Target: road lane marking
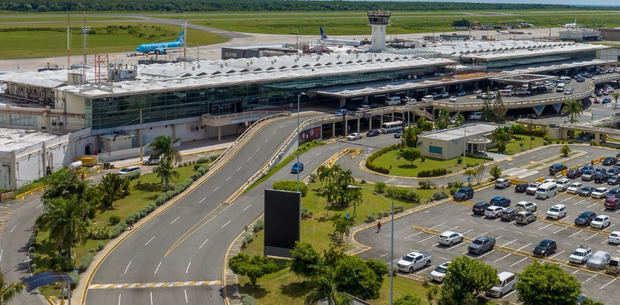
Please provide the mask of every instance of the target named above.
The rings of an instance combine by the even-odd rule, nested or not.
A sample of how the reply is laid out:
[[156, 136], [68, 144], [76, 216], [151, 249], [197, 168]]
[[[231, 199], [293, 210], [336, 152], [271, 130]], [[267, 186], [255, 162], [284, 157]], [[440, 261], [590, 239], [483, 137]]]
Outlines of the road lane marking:
[[186, 289], [184, 289], [185, 301], [187, 304], [188, 302], [188, 298]]
[[226, 181], [230, 181], [230, 180], [232, 177], [233, 176], [229, 176], [226, 180]]
[[154, 274], [158, 274], [157, 273], [162, 263], [161, 261], [160, 261], [156, 268], [154, 272]]
[[616, 281], [616, 278], [612, 279], [611, 281], [600, 287], [600, 291], [601, 290], [605, 288], [611, 284]]
[[217, 187], [213, 189], [213, 192], [216, 192], [220, 187], [221, 186], [217, 186]]
[[542, 227], [536, 230], [540, 230], [538, 231], [543, 230], [547, 228], [548, 228], [548, 227], [553, 225], [553, 223], [551, 223], [547, 224], [547, 225]]
[[14, 225], [9, 232], [12, 233], [17, 226], [18, 225]]
[[151, 290], [150, 295], [150, 304], [153, 305], [153, 294]]
[[44, 204], [40, 204], [36, 206], [36, 209], [38, 209], [42, 207], [43, 205]]
[[566, 229], [567, 228], [569, 227], [564, 227], [560, 229], [555, 231], [555, 232], [552, 233], [555, 234], [556, 234]]
[[177, 217], [169, 223], [172, 225], [173, 224], [180, 219], [180, 216]]
[[249, 204], [249, 205], [245, 207], [242, 211], [246, 211], [252, 204]]
[[129, 268], [132, 263], [132, 260], [130, 260], [125, 269], [123, 274], [125, 275], [127, 272]]
[[122, 304], [121, 303], [121, 295], [119, 292], [118, 301], [118, 305]]
[[88, 289], [92, 290], [115, 289], [132, 289], [155, 288], [180, 287], [189, 287], [212, 286], [221, 285], [221, 280], [214, 280], [212, 281], [196, 281], [174, 282], [145, 283], [132, 283], [110, 284], [89, 284]]
[[261, 149], [262, 147], [259, 146], [256, 151], [258, 153]]
[[583, 230], [584, 229], [580, 229], [580, 230], [570, 235], [569, 237], [572, 237], [582, 232]]
[[204, 202], [207, 198], [205, 197], [203, 198], [198, 202], [200, 203]]
[[516, 265], [528, 259], [530, 257], [524, 257], [524, 258], [510, 265], [511, 267]]
[[252, 160], [252, 156], [250, 156], [247, 160], [247, 162], [250, 162]]
[[144, 245], [145, 246], [147, 246], [156, 236], [155, 235], [149, 239]]
[[3, 249], [0, 249], [0, 266], [1, 266], [3, 251]]
[[185, 274], [187, 274], [191, 265], [191, 261], [189, 261], [187, 266], [186, 269]]
[[206, 243], [208, 241], [208, 237], [199, 247], [198, 249], [200, 250]]
[[221, 227], [222, 230], [224, 228], [232, 221], [230, 220], [228, 221], [223, 225]]

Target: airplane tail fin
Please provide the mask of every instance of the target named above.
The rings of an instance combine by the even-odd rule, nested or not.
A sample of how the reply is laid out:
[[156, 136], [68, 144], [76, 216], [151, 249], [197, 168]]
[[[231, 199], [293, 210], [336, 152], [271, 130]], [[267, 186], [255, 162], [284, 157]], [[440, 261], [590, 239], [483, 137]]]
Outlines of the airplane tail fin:
[[325, 32], [322, 27], [320, 27], [320, 31], [321, 39], [326, 39], [328, 38], [326, 34], [325, 33]]
[[185, 41], [184, 42], [185, 38], [185, 34], [184, 31], [181, 31], [176, 40], [177, 42], [181, 42], [184, 43]]

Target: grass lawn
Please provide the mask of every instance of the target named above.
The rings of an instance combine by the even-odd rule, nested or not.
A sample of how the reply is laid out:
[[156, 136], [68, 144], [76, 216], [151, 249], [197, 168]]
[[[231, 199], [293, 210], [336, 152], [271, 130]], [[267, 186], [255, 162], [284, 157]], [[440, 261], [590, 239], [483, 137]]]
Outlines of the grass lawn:
[[[310, 288], [303, 278], [298, 277], [286, 268], [257, 280], [258, 287], [252, 287], [247, 277], [240, 276], [240, 292], [251, 295], [256, 299], [258, 304], [304, 304], [304, 298]], [[302, 207], [313, 212], [313, 218], [301, 220], [301, 241], [312, 244], [317, 251], [321, 252], [328, 249], [330, 242], [328, 234], [333, 231], [331, 221], [319, 221], [320, 216], [326, 216], [325, 199], [317, 195], [316, 188], [320, 187], [320, 183], [311, 183], [309, 188], [307, 196], [302, 199]], [[357, 215], [354, 219], [356, 225], [364, 222], [368, 213], [389, 210], [392, 205], [366, 189], [362, 189], [363, 202], [357, 209]], [[424, 288], [421, 283], [402, 277], [396, 277], [394, 283], [395, 297], [408, 293], [417, 293], [424, 298]], [[253, 241], [241, 252], [250, 255], [262, 255], [264, 238], [263, 230], [255, 234]], [[373, 300], [373, 304], [388, 304], [389, 281], [387, 276], [381, 290], [381, 297], [377, 300]], [[423, 202], [427, 201], [436, 190], [417, 190]], [[338, 211], [329, 210], [330, 217], [336, 213], [352, 214], [352, 207]], [[416, 206], [417, 204], [409, 203], [396, 200], [394, 205], [401, 205], [406, 209]], [[372, 188], [372, 185], [362, 185], [362, 187]]]
[[[506, 147], [506, 151], [503, 153], [510, 155], [514, 154], [541, 146], [545, 143], [542, 137], [535, 136], [531, 141], [529, 136], [517, 135], [510, 142]], [[568, 141], [562, 140], [555, 140], [550, 142], [551, 144], [568, 143]], [[499, 153], [496, 147], [487, 150], [490, 152]], [[521, 148], [521, 142], [523, 142], [523, 146]]]
[[[4, 59], [11, 58], [42, 57], [66, 55], [66, 26], [59, 24], [36, 24], [4, 25], [0, 26], [0, 37], [4, 43], [0, 44], [0, 58]], [[100, 53], [134, 51], [139, 44], [175, 40], [182, 27], [167, 25], [129, 23], [112, 23], [90, 23], [91, 31], [87, 38], [88, 46], [87, 50], [89, 54]], [[188, 28], [188, 46], [205, 45], [225, 42], [227, 38], [208, 32]], [[73, 54], [82, 54], [82, 37], [76, 24], [72, 31], [71, 45]]]
[[403, 159], [398, 156], [399, 150], [392, 150], [380, 156], [373, 161], [373, 164], [390, 169], [390, 175], [416, 177], [419, 171], [430, 170], [438, 168], [445, 168], [452, 173], [466, 168], [466, 164], [477, 165], [483, 161], [483, 159], [467, 157], [463, 160], [461, 165], [457, 163], [458, 158], [447, 160], [443, 160], [426, 157], [424, 162], [420, 159], [415, 160], [413, 164], [409, 161]]
[[[108, 222], [109, 217], [113, 215], [120, 216], [123, 221], [128, 215], [139, 210], [154, 201], [159, 195], [163, 193], [159, 178], [153, 173], [149, 173], [131, 181], [131, 194], [125, 198], [115, 201], [113, 209], [102, 211], [98, 211], [88, 230], [98, 227], [106, 227], [112, 230], [112, 227]], [[34, 272], [50, 270], [53, 258], [57, 255], [57, 250], [54, 244], [49, 242], [47, 232], [39, 232], [37, 235], [37, 251], [35, 252], [34, 261], [37, 267]], [[81, 258], [93, 249], [97, 249], [101, 242], [104, 246], [110, 239], [100, 240], [87, 239], [85, 243], [73, 245], [72, 252], [75, 266], [78, 266]], [[195, 173], [192, 165], [188, 166], [176, 168], [179, 175], [175, 182], [185, 180]], [[59, 295], [58, 287], [52, 286], [40, 291], [46, 295]]]

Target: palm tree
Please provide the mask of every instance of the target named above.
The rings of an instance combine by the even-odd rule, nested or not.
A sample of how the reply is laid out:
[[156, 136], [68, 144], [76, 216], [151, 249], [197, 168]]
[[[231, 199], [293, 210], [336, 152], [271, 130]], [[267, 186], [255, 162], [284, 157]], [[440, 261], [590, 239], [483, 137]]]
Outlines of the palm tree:
[[58, 248], [59, 254], [62, 254], [63, 249], [67, 249], [67, 256], [71, 259], [71, 248], [74, 242], [85, 241], [87, 233], [87, 221], [84, 216], [88, 203], [78, 200], [75, 196], [70, 198], [54, 198], [45, 204], [45, 212], [36, 219], [35, 226], [41, 231], [49, 231], [49, 239], [54, 240]]
[[167, 159], [163, 159], [159, 166], [154, 171], [159, 178], [161, 179], [161, 183], [164, 184], [164, 189], [168, 189], [169, 183], [173, 178], [178, 178], [180, 174], [176, 171], [175, 171], [171, 160]]
[[97, 186], [97, 190], [99, 191], [101, 204], [105, 210], [111, 208], [114, 201], [121, 198], [125, 196], [129, 193], [129, 179], [126, 177], [121, 177], [120, 175], [113, 173], [108, 173], [103, 177], [101, 181]]
[[579, 117], [583, 112], [580, 102], [576, 100], [572, 100], [565, 103], [563, 108], [563, 112], [567, 113], [570, 117], [570, 123], [575, 123], [578, 121], [577, 117]]
[[612, 92], [611, 95], [614, 99], [615, 103], [614, 108], [617, 108], [618, 99], [620, 96], [620, 94], [617, 92]]
[[310, 305], [316, 304], [318, 302], [323, 299], [327, 299], [328, 305], [348, 305], [352, 304], [352, 300], [345, 293], [337, 291], [337, 285], [334, 278], [333, 273], [330, 269], [326, 272], [324, 272], [316, 277], [313, 281], [314, 288], [306, 295], [305, 304]]
[[449, 112], [445, 109], [441, 109], [439, 113], [438, 117], [436, 120], [435, 125], [437, 129], [443, 129], [447, 128], [450, 122], [450, 117]]
[[20, 282], [12, 283], [8, 283], [4, 281], [3, 275], [0, 269], [0, 305], [7, 304], [19, 293], [24, 289], [24, 284]]
[[156, 159], [160, 157], [164, 160], [172, 161], [172, 165], [181, 161], [181, 156], [179, 152], [173, 146], [181, 140], [179, 139], [166, 136], [158, 136], [148, 145], [152, 151], [150, 157], [152, 159]]
[[510, 129], [510, 127], [506, 126], [502, 127], [498, 127], [493, 131], [491, 136], [493, 140], [497, 145], [498, 151], [499, 153], [503, 153], [506, 149], [506, 145], [509, 143], [512, 138], [512, 133]]

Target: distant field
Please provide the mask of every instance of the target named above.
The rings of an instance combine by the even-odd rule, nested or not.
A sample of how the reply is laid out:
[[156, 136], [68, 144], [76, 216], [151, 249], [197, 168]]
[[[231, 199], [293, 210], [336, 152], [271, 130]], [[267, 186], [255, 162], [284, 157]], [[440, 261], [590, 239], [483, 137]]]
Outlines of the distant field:
[[[66, 26], [57, 24], [34, 24], [26, 26], [0, 25], [0, 59], [60, 56], [66, 54]], [[137, 45], [144, 43], [167, 41], [173, 41], [181, 30], [180, 27], [168, 25], [130, 23], [90, 23], [91, 33], [87, 36], [88, 54], [99, 53], [134, 51]], [[189, 46], [213, 44], [223, 42], [228, 39], [212, 33], [192, 29], [188, 29]], [[71, 44], [73, 54], [82, 53], [82, 37], [79, 29], [79, 25], [75, 25], [72, 34]]]
[[[52, 16], [48, 15], [37, 17], [35, 16], [37, 15], [21, 16], [18, 17], [9, 15], [4, 16], [0, 16], [0, 23], [17, 22], [66, 22], [68, 16], [64, 15], [64, 16], [59, 14], [58, 16]], [[125, 20], [136, 19], [129, 16], [110, 16], [106, 17], [100, 16], [90, 17], [86, 18], [90, 21], [95, 20], [103, 20], [110, 21], [121, 20]], [[70, 18], [72, 23], [80, 22], [84, 19], [82, 15], [71, 15]]]

